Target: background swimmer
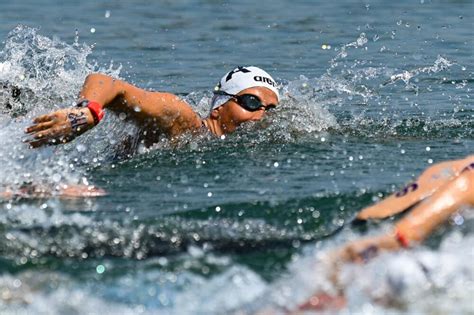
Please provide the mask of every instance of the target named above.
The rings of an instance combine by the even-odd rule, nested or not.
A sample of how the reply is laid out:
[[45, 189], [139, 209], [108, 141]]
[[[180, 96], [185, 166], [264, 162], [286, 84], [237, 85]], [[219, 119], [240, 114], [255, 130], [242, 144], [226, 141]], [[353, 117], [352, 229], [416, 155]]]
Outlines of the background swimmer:
[[[416, 185], [410, 184], [406, 187], [416, 187], [416, 189], [404, 189], [385, 199], [373, 206], [363, 209], [356, 217], [361, 220], [382, 219], [413, 207], [395, 226], [393, 230], [383, 235], [352, 241], [335, 251], [328, 254], [326, 262], [333, 271], [332, 280], [338, 284], [338, 269], [344, 264], [349, 262], [364, 263], [383, 251], [391, 251], [410, 248], [419, 244], [431, 235], [435, 229], [447, 221], [450, 217], [464, 206], [474, 206], [474, 154], [464, 159], [440, 163], [429, 168], [415, 181]], [[301, 306], [301, 310], [333, 308], [342, 308], [345, 304], [343, 287], [339, 287], [341, 296], [331, 296], [325, 293], [317, 294], [306, 303]]]

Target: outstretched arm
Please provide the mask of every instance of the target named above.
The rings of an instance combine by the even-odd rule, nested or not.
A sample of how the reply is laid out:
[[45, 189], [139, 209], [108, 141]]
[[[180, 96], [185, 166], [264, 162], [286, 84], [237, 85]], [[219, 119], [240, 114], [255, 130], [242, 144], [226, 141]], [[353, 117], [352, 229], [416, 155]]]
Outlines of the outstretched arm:
[[17, 189], [5, 188], [0, 189], [0, 200], [23, 199], [38, 199], [55, 197], [62, 199], [73, 199], [97, 197], [106, 195], [106, 192], [102, 189], [92, 185], [72, 184], [67, 185], [65, 184], [56, 185], [54, 188], [49, 186], [30, 184], [24, 184], [23, 186]]
[[455, 177], [468, 165], [474, 162], [474, 155], [461, 160], [442, 162], [432, 166], [423, 172], [416, 181], [408, 185], [403, 189], [378, 203], [361, 210], [357, 216], [358, 220], [379, 219], [383, 219], [401, 212], [413, 206], [419, 202], [430, 196], [441, 187], [450, 181]]
[[[79, 96], [80, 100], [87, 100], [96, 102], [103, 108], [118, 112], [123, 112], [136, 120], [142, 126], [152, 126], [171, 137], [179, 135], [185, 132], [198, 129], [201, 125], [201, 119], [188, 104], [175, 95], [168, 93], [146, 91], [124, 81], [101, 74], [91, 74], [86, 79]], [[35, 118], [33, 125], [25, 130], [32, 136], [30, 143], [34, 147], [46, 144], [66, 142], [81, 134], [95, 125], [94, 117], [91, 111], [87, 108], [68, 108]]]
[[474, 206], [474, 163], [467, 165], [460, 173], [457, 177], [446, 183], [440, 188], [428, 199], [416, 206], [410, 213], [397, 223], [394, 229], [388, 234], [356, 241], [350, 243], [342, 248], [337, 254], [340, 261], [364, 261], [370, 258], [381, 250], [395, 250], [403, 247], [407, 247], [414, 243], [418, 243], [424, 240], [440, 225], [447, 221], [451, 215], [464, 205]]
[[[464, 168], [457, 177], [442, 186], [428, 199], [417, 206], [406, 217], [401, 220], [390, 233], [351, 242], [336, 251], [329, 253], [324, 262], [330, 269], [329, 278], [338, 288], [339, 284], [339, 271], [342, 264], [349, 262], [355, 262], [362, 263], [367, 261], [383, 250], [396, 250], [424, 240], [441, 224], [447, 221], [451, 215], [464, 205], [474, 206], [474, 162]], [[339, 287], [340, 292], [332, 296], [322, 292], [315, 294], [299, 307], [299, 311], [336, 309], [340, 309], [345, 303], [343, 288]]]

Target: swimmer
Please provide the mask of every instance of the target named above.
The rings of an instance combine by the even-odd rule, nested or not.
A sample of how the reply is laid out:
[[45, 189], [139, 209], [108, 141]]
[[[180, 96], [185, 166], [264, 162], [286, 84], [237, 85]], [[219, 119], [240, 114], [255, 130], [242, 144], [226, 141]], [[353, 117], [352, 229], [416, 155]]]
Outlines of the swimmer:
[[79, 94], [79, 98], [76, 107], [63, 109], [44, 115], [35, 118], [32, 125], [24, 130], [30, 137], [25, 141], [33, 147], [68, 142], [100, 123], [107, 110], [120, 114], [124, 113], [146, 132], [141, 133], [140, 140], [148, 147], [159, 141], [160, 137], [164, 135], [171, 139], [187, 133], [195, 134], [207, 130], [216, 136], [220, 136], [233, 132], [244, 122], [260, 120], [268, 110], [275, 108], [279, 102], [279, 93], [276, 82], [268, 73], [258, 67], [249, 66], [236, 68], [224, 75], [216, 87], [210, 106], [210, 116], [202, 120], [191, 106], [177, 96], [171, 93], [147, 91], [123, 81], [101, 74], [91, 74], [87, 77]]
[[[474, 154], [461, 160], [450, 161], [437, 164], [427, 169], [415, 182], [410, 184], [403, 189], [373, 206], [364, 209], [356, 216], [359, 220], [382, 219], [401, 212], [413, 207], [409, 213], [397, 223], [391, 231], [385, 234], [350, 242], [341, 248], [329, 254], [326, 260], [333, 272], [331, 279], [336, 286], [338, 286], [338, 271], [342, 264], [350, 262], [361, 263], [366, 262], [382, 251], [392, 251], [411, 248], [425, 240], [437, 227], [446, 222], [455, 213], [465, 206], [474, 206]], [[341, 295], [333, 296], [323, 293], [312, 296], [307, 302], [300, 306], [299, 311], [334, 309], [342, 308], [345, 304], [343, 293], [343, 288], [339, 288]]]
[[[187, 133], [193, 134], [202, 132], [206, 130], [215, 135], [220, 136], [233, 132], [244, 122], [260, 120], [268, 111], [276, 107], [280, 98], [276, 82], [268, 73], [258, 67], [249, 66], [245, 67], [237, 67], [223, 76], [213, 92], [209, 117], [201, 119], [191, 106], [174, 94], [162, 92], [154, 92], [141, 89], [126, 82], [101, 74], [91, 74], [87, 77], [79, 94], [79, 100], [75, 107], [63, 109], [34, 118], [33, 125], [24, 130], [30, 137], [25, 141], [33, 147], [69, 142], [98, 124], [109, 110], [118, 114], [125, 114], [138, 124], [141, 130], [147, 131], [139, 135], [141, 141], [148, 147], [159, 141], [163, 134], [172, 139]], [[65, 185], [51, 190], [43, 185], [29, 184], [16, 189], [9, 187], [0, 190], [0, 199], [37, 198], [53, 197], [62, 198], [78, 198], [102, 196], [106, 193], [99, 188], [79, 185]]]

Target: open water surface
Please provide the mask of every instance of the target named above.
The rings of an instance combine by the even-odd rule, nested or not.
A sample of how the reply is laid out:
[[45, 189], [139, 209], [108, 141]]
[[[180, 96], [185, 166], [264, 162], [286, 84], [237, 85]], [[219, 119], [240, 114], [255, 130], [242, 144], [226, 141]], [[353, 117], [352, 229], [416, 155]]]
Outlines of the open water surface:
[[[349, 224], [358, 210], [399, 189], [429, 165], [443, 160], [461, 158], [474, 152], [473, 1], [464, 1], [248, 1], [186, 0], [170, 1], [100, 1], [0, 1], [0, 187], [17, 187], [29, 181], [52, 187], [61, 183], [90, 183], [106, 189], [108, 196], [94, 199], [64, 201], [56, 199], [2, 201], [0, 205], [0, 314], [219, 314], [243, 311], [251, 313], [270, 305], [282, 311], [300, 304], [317, 290], [335, 290], [326, 280], [327, 268], [319, 262], [319, 255], [349, 240], [389, 229], [392, 219], [360, 229]], [[184, 140], [176, 146], [164, 141], [149, 151], [133, 141], [139, 129], [122, 117], [111, 114], [94, 130], [66, 145], [32, 150], [22, 143], [24, 129], [36, 115], [72, 105], [86, 75], [94, 70], [107, 73], [145, 88], [179, 93], [205, 117], [209, 108], [210, 92], [222, 75], [237, 65], [258, 65], [270, 72], [282, 86], [282, 105], [262, 122], [248, 124], [222, 140], [205, 136]], [[464, 314], [474, 313], [474, 236], [472, 208], [455, 216], [424, 245], [406, 252], [381, 255], [367, 265], [347, 266], [342, 272], [348, 303], [341, 313]], [[12, 97], [11, 86], [21, 89], [20, 96]]]

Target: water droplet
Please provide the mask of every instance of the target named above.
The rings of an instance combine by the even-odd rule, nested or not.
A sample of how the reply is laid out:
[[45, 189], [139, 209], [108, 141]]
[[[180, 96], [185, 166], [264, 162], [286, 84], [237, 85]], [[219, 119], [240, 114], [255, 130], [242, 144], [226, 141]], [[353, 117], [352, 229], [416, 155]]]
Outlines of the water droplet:
[[96, 31], [96, 29], [95, 28], [91, 28], [90, 31], [91, 33], [95, 33]]
[[463, 215], [462, 217], [460, 214], [456, 214], [455, 216], [454, 214], [453, 221], [457, 226], [463, 225], [464, 221]]
[[215, 209], [216, 212], [220, 212], [221, 210], [222, 209], [218, 206], [216, 206]]
[[99, 274], [101, 274], [105, 272], [105, 266], [103, 265], [98, 265], [96, 268], [96, 272]]
[[104, 17], [105, 15], [105, 18], [109, 18], [111, 13], [110, 10], [106, 10], [105, 13]]
[[76, 150], [79, 152], [85, 152], [87, 148], [86, 147], [86, 146], [82, 144], [78, 144], [76, 147]]
[[57, 183], [60, 182], [61, 178], [61, 175], [56, 173], [56, 175], [55, 173], [52, 177], [53, 181]]

